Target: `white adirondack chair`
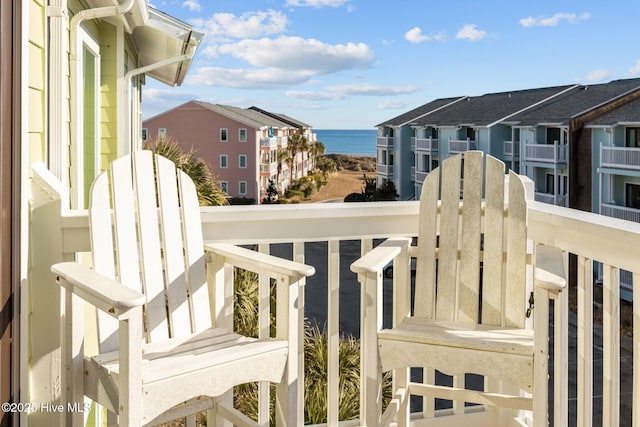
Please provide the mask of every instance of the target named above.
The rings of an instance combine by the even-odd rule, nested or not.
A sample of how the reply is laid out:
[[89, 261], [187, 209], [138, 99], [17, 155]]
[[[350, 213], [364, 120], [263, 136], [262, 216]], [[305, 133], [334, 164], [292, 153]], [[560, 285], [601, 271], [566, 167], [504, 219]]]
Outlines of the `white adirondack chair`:
[[[109, 172], [97, 177], [92, 187], [89, 212], [93, 270], [76, 263], [60, 263], [52, 267], [65, 296], [63, 349], [64, 399], [72, 403], [82, 403], [84, 395], [106, 407], [112, 418], [117, 413], [119, 426], [137, 426], [162, 422], [213, 407], [207, 422], [212, 426], [220, 416], [238, 425], [257, 425], [231, 407], [230, 391], [234, 385], [255, 381], [277, 382], [276, 417], [279, 425], [296, 426], [303, 417], [297, 411], [299, 397], [297, 379], [302, 350], [297, 323], [301, 321], [303, 302], [298, 300], [298, 289], [305, 277], [314, 273], [313, 267], [273, 257], [231, 245], [203, 243], [199, 206], [193, 182], [170, 161], [149, 151], [141, 151], [114, 161]], [[277, 329], [275, 338], [253, 339], [233, 333], [233, 282], [232, 265], [277, 279]], [[84, 356], [83, 305], [81, 299], [99, 309], [98, 328], [100, 354], [89, 358]], [[67, 425], [83, 425], [82, 413], [70, 413]]]
[[[399, 425], [408, 425], [409, 413], [408, 396], [414, 394], [426, 396], [423, 409], [426, 417], [436, 416], [433, 396], [454, 401], [453, 415], [466, 416], [464, 401], [485, 405], [483, 414], [473, 408], [477, 416], [492, 417], [484, 424], [476, 424], [479, 420], [450, 417], [448, 425], [511, 425], [515, 416], [525, 415], [526, 422], [539, 426], [547, 425], [548, 335], [549, 298], [557, 295], [565, 285], [563, 277], [533, 267], [535, 260], [532, 243], [527, 240], [527, 205], [532, 193], [532, 181], [511, 171], [506, 178], [504, 163], [479, 151], [470, 151], [443, 161], [441, 167], [431, 172], [424, 182], [420, 200], [420, 222], [417, 248], [410, 248], [410, 239], [391, 239], [375, 248], [352, 265], [363, 287], [363, 364], [368, 371], [363, 375], [363, 404], [361, 408], [361, 423], [366, 426], [385, 425], [395, 418]], [[393, 328], [382, 330], [381, 315], [382, 268], [395, 258]], [[385, 414], [381, 414], [380, 389], [381, 372], [394, 370], [394, 397]], [[465, 372], [485, 376], [485, 392], [465, 389]], [[411, 254], [416, 255], [415, 300], [412, 308], [408, 267]], [[453, 387], [435, 386], [434, 369], [455, 377]], [[424, 367], [424, 383], [410, 382], [410, 367]], [[535, 296], [535, 317], [533, 322], [527, 320], [532, 311]]]

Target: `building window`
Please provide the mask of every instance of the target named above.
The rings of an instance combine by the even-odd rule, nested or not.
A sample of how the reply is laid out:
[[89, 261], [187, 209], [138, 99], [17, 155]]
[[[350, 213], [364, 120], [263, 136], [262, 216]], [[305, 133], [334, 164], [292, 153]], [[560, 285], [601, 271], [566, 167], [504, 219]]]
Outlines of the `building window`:
[[228, 193], [228, 182], [226, 181], [220, 181], [220, 187], [223, 192]]
[[247, 155], [239, 155], [239, 168], [246, 168], [247, 166]]
[[142, 131], [142, 141], [147, 141], [148, 137], [148, 130], [147, 128], [143, 128]]
[[224, 128], [223, 128], [221, 129], [220, 130], [220, 142], [227, 142], [228, 140], [228, 129]]
[[247, 140], [247, 130], [243, 128], [239, 129], [239, 141], [242, 142], [246, 142]]
[[246, 195], [247, 193], [247, 182], [245, 181], [240, 181], [239, 184], [239, 194], [242, 195]]
[[556, 142], [560, 143], [559, 142], [561, 141], [561, 137], [560, 128], [547, 128], [546, 133], [546, 139], [547, 137], [546, 143], [549, 144], [553, 144]]
[[640, 209], [640, 184], [625, 183], [625, 197], [626, 195], [625, 206], [627, 207], [636, 209]]
[[158, 141], [164, 141], [166, 138], [167, 133], [166, 128], [159, 128], [158, 131]]
[[640, 128], [636, 127], [628, 127], [630, 128], [626, 128], [626, 142], [625, 140], [626, 147], [635, 148], [636, 148], [640, 147]]
[[228, 156], [226, 155], [221, 155], [220, 158], [220, 168], [227, 168], [228, 166]]

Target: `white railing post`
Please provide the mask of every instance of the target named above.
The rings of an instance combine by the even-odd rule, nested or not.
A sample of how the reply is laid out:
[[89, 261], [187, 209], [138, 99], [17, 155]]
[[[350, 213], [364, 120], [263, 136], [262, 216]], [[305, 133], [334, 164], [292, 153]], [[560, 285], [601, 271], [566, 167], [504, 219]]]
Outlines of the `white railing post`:
[[619, 410], [620, 406], [620, 338], [619, 303], [620, 299], [619, 270], [605, 263], [603, 277], [603, 425], [618, 426], [620, 418]]
[[338, 424], [339, 418], [339, 338], [340, 334], [339, 327], [339, 304], [340, 282], [340, 242], [337, 240], [331, 240], [328, 244], [328, 284], [327, 288], [328, 292], [327, 326], [328, 348], [327, 395], [327, 419], [328, 425], [333, 426]]
[[577, 405], [577, 425], [585, 427], [592, 427], [592, 421], [593, 381], [593, 262], [589, 259], [579, 256], [577, 265], [578, 295], [577, 345], [578, 352]]

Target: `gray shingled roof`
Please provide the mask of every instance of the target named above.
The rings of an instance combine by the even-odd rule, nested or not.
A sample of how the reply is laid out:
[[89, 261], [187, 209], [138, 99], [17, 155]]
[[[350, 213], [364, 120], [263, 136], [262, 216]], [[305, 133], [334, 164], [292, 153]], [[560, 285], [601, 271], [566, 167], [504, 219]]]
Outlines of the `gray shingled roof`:
[[460, 99], [465, 97], [452, 97], [450, 98], [441, 98], [422, 105], [416, 108], [384, 122], [377, 125], [375, 127], [388, 126], [398, 126], [403, 125], [426, 114], [430, 113]]
[[275, 113], [267, 111], [255, 106], [253, 106], [248, 108], [249, 110], [256, 111], [262, 114], [289, 124], [291, 126], [302, 128], [311, 128], [312, 126], [293, 118], [281, 113]]
[[267, 126], [269, 127], [284, 128], [292, 127], [289, 124], [266, 115], [254, 110], [247, 109], [231, 106], [218, 104], [214, 104], [202, 101], [193, 101], [196, 103], [210, 110], [251, 127], [258, 129]]
[[522, 126], [533, 126], [542, 123], [558, 123], [564, 125], [568, 125], [571, 118], [587, 112], [607, 102], [609, 102], [629, 92], [640, 88], [640, 79], [627, 79], [613, 81], [605, 84], [587, 85], [580, 86], [554, 99], [539, 106], [514, 116], [508, 120]]
[[487, 94], [480, 96], [470, 97], [463, 101], [446, 108], [424, 116], [416, 121], [417, 125], [424, 126], [452, 126], [465, 125], [479, 127], [490, 125], [515, 113], [558, 94], [570, 88], [570, 85], [562, 86], [532, 89]]
[[612, 126], [621, 123], [640, 123], [640, 99], [637, 99], [629, 103], [613, 110], [608, 113], [586, 123], [586, 126]]

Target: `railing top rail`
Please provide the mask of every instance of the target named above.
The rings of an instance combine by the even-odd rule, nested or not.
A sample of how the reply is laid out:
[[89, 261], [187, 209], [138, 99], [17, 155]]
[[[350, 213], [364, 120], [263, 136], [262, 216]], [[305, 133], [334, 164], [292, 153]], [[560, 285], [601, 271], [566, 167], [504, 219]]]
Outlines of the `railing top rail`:
[[[339, 240], [353, 240], [418, 235], [418, 201], [283, 205], [205, 207], [201, 209], [203, 231], [207, 240], [242, 244]], [[640, 246], [640, 224], [558, 206], [532, 201], [528, 213], [530, 237], [537, 242], [552, 246], [640, 274], [640, 264], [634, 251], [627, 249]], [[89, 251], [88, 222], [87, 210], [71, 211], [63, 208], [61, 223], [63, 230], [62, 246], [65, 252]], [[63, 207], [68, 205], [68, 197], [51, 173], [34, 170], [34, 193], [39, 192], [34, 198], [41, 198], [45, 190], [47, 200], [60, 200]]]

